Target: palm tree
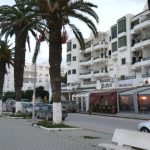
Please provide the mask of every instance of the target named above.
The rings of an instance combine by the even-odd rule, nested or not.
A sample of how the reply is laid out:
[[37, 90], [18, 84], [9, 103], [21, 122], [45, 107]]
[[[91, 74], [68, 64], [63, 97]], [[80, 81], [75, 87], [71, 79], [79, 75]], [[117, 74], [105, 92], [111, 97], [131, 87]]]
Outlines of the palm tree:
[[74, 18], [78, 19], [83, 22], [91, 29], [95, 36], [97, 35], [97, 30], [95, 25], [91, 19], [90, 20], [89, 16], [93, 18], [98, 22], [99, 19], [93, 8], [96, 8], [97, 6], [89, 2], [85, 2], [82, 0], [32, 0], [28, 0], [28, 2], [30, 1], [36, 10], [40, 12], [41, 16], [45, 19], [47, 24], [49, 37], [49, 58], [50, 70], [49, 68], [51, 83], [52, 90], [53, 104], [53, 122], [57, 124], [58, 123], [62, 122], [61, 115], [61, 80], [60, 69], [62, 58], [62, 43], [66, 42], [66, 32], [65, 28], [67, 24], [72, 30], [78, 40], [82, 50], [83, 49], [85, 48], [84, 41], [81, 31], [73, 24], [71, 24], [70, 19], [70, 18]]
[[0, 99], [1, 101], [3, 91], [3, 87], [5, 75], [7, 72], [7, 66], [8, 64], [8, 69], [11, 64], [13, 67], [14, 50], [14, 49], [9, 47], [12, 45], [8, 45], [8, 43], [5, 39], [5, 41], [0, 40]]
[[[15, 38], [15, 50], [14, 69], [14, 75], [15, 85], [16, 101], [19, 101], [21, 100], [21, 91], [23, 84], [23, 78], [25, 62], [26, 44], [27, 41], [30, 50], [30, 46], [29, 31], [33, 34], [32, 35], [36, 37], [35, 30], [33, 29], [40, 29], [41, 25], [38, 17], [35, 18], [35, 14], [32, 10], [32, 7], [30, 6], [25, 5], [25, 1], [19, 0], [15, 0], [15, 2], [16, 4], [12, 6], [5, 5], [0, 7], [0, 23], [1, 35], [5, 35], [5, 39], [6, 38], [14, 36]], [[16, 108], [16, 111], [20, 111], [18, 109]], [[19, 102], [18, 103], [18, 105], [21, 105]], [[38, 27], [37, 24], [37, 23], [39, 23]], [[17, 108], [19, 109], [21, 109], [22, 108]]]

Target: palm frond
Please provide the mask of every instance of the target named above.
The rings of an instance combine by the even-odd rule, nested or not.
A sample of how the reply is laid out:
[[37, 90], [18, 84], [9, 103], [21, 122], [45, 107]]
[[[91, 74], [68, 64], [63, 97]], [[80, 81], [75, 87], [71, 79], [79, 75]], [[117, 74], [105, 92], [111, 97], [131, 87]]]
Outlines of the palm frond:
[[69, 23], [68, 25], [69, 25], [75, 35], [75, 36], [77, 39], [80, 45], [81, 49], [81, 50], [85, 50], [85, 46], [84, 39], [81, 32], [80, 31], [75, 25]]
[[77, 13], [74, 11], [71, 12], [73, 13], [69, 16], [71, 16], [80, 20], [86, 24], [92, 31], [95, 36], [97, 36], [97, 29], [95, 25], [92, 21], [93, 20], [91, 20], [82, 14], [78, 13]]
[[38, 53], [39, 55], [40, 47], [40, 41], [38, 39], [36, 42], [35, 49], [32, 60], [32, 63], [35, 64], [37, 59]]

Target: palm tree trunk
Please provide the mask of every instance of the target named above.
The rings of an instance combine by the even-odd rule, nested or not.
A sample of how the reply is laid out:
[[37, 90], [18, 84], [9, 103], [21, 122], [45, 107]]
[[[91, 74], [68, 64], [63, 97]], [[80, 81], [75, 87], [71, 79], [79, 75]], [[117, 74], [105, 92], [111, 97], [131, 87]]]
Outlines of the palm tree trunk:
[[58, 124], [62, 122], [62, 116], [61, 99], [61, 78], [60, 71], [61, 67], [62, 53], [61, 36], [61, 26], [57, 25], [59, 26], [54, 25], [49, 27], [50, 31], [49, 36], [50, 34], [49, 41], [49, 45], [50, 43], [49, 50], [49, 57], [50, 71], [49, 69], [50, 75], [50, 79], [52, 91], [53, 105], [53, 122], [56, 124]]
[[25, 45], [26, 43], [26, 39], [27, 33], [23, 33], [20, 35], [19, 35], [20, 33], [16, 33], [15, 44], [15, 51], [14, 68], [14, 78], [15, 86], [16, 102], [16, 112], [21, 111], [22, 111], [22, 106], [20, 100], [21, 102], [21, 92], [23, 84], [23, 76], [24, 72], [25, 60], [25, 55], [26, 49]]
[[3, 92], [3, 88], [5, 75], [6, 71], [5, 73], [6, 69], [5, 71], [5, 66], [6, 64], [2, 62], [0, 64], [0, 101], [2, 98]]

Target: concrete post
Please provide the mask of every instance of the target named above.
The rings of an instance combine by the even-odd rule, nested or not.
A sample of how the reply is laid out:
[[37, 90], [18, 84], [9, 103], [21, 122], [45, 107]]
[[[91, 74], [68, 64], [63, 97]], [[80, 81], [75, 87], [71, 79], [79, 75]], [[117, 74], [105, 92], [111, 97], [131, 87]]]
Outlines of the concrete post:
[[133, 99], [135, 112], [137, 115], [139, 113], [138, 108], [138, 103], [137, 96], [137, 92], [135, 93], [133, 93]]

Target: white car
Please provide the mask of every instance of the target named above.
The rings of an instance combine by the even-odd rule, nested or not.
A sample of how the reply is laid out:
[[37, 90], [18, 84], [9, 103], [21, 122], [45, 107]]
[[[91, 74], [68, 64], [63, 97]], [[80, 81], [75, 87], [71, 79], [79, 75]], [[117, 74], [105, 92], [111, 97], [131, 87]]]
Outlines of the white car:
[[142, 122], [138, 124], [137, 129], [138, 131], [150, 133], [150, 120], [148, 121]]

